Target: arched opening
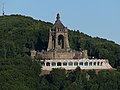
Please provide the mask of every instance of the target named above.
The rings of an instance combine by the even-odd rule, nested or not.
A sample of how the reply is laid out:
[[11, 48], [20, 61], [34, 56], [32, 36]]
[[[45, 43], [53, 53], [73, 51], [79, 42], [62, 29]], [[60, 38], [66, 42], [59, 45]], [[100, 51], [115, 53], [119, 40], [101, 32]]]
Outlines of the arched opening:
[[52, 62], [52, 66], [56, 66], [56, 63], [54, 62]]
[[59, 35], [58, 38], [58, 44], [62, 50], [64, 47], [64, 36], [63, 35]]
[[98, 61], [97, 63], [98, 67], [100, 63]]
[[53, 50], [55, 47], [55, 37], [56, 36], [52, 35], [52, 46]]
[[96, 62], [94, 62], [94, 66], [96, 66]]
[[92, 62], [89, 62], [89, 66], [92, 66]]
[[103, 62], [101, 62], [101, 67], [103, 64]]
[[74, 62], [74, 66], [78, 66], [78, 62]]
[[67, 66], [67, 62], [63, 62], [63, 66]]
[[50, 62], [48, 62], [47, 61], [46, 66], [50, 66]]
[[68, 64], [69, 66], [73, 66], [73, 62], [69, 62]]
[[79, 65], [82, 66], [83, 66], [83, 62], [79, 62]]
[[57, 66], [61, 66], [61, 62], [59, 62], [58, 61]]
[[84, 65], [87, 66], [88, 66], [88, 62], [85, 62]]

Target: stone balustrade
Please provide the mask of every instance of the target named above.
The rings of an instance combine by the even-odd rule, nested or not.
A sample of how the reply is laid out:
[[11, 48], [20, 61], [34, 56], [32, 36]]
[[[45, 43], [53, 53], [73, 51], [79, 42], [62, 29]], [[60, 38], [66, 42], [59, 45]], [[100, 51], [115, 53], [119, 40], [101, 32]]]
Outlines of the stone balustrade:
[[64, 60], [46, 60], [44, 61], [44, 65], [42, 65], [42, 70], [52, 70], [54, 68], [65, 68], [67, 70], [73, 70], [77, 67], [79, 66], [81, 69], [101, 69], [99, 70], [104, 69], [112, 69], [112, 68], [109, 63], [108, 60], [104, 59], [68, 59]]

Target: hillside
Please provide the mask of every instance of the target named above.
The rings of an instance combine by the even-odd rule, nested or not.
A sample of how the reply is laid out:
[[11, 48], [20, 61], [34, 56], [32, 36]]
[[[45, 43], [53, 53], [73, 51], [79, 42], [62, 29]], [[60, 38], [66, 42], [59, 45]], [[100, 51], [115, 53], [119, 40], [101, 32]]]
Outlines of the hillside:
[[41, 67], [39, 63], [35, 61], [33, 63], [30, 58], [30, 57], [26, 56], [30, 50], [34, 49], [40, 51], [43, 49], [45, 50], [47, 49], [48, 39], [48, 35], [49, 29], [53, 24], [49, 22], [45, 22], [40, 20], [36, 20], [30, 17], [18, 15], [12, 15], [8, 16], [0, 16], [0, 90], [31, 90], [109, 90], [120, 90], [120, 45], [117, 44], [112, 41], [108, 41], [108, 40], [96, 37], [92, 37], [81, 32], [77, 31], [69, 30], [69, 35], [70, 47], [74, 50], [80, 51], [81, 50], [86, 49], [88, 50], [89, 58], [93, 57], [98, 58], [105, 58], [109, 59], [111, 65], [118, 69], [115, 71], [100, 71], [97, 75], [94, 70], [88, 71], [81, 71], [80, 68], [76, 68], [76, 70], [67, 73], [67, 75], [65, 69], [53, 69], [50, 73], [50, 75], [39, 76], [40, 72], [40, 67]]
[[[48, 35], [49, 29], [52, 25], [52, 23], [42, 21], [38, 20], [34, 20], [33, 18], [19, 15], [13, 15], [9, 16], [0, 16], [0, 48], [0, 58], [6, 58], [18, 56], [24, 56], [25, 54], [25, 52], [27, 52], [32, 49], [39, 50], [40, 52], [43, 48], [45, 50], [47, 49], [48, 39]], [[118, 45], [112, 41], [109, 41], [105, 39], [99, 38], [98, 37], [94, 38], [83, 33], [78, 31], [69, 30], [69, 35], [70, 47], [74, 50], [80, 50], [87, 49], [88, 51], [89, 56], [91, 56], [90, 58], [94, 56], [96, 58], [105, 58], [109, 59], [111, 65], [115, 67], [119, 66], [120, 64], [120, 45]]]

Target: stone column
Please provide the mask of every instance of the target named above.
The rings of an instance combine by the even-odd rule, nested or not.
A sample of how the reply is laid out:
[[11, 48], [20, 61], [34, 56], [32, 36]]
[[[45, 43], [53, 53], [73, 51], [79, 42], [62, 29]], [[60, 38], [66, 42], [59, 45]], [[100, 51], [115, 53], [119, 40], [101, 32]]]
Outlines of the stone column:
[[49, 39], [47, 51], [51, 50], [52, 49], [53, 49], [52, 36], [52, 32], [50, 27], [49, 35]]
[[55, 43], [55, 49], [58, 49], [58, 36], [57, 32], [58, 34], [58, 29], [56, 27], [56, 32]]
[[66, 27], [65, 30], [65, 36], [64, 34], [65, 40], [64, 39], [65, 43], [65, 48], [66, 50], [70, 50], [70, 48], [68, 38], [68, 31]]

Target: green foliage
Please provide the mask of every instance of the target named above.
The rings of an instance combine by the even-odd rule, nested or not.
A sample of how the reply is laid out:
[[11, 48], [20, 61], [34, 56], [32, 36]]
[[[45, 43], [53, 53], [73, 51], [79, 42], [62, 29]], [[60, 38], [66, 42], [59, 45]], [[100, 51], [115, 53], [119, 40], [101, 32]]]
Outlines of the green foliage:
[[90, 58], [95, 57], [93, 58], [108, 59], [110, 63], [113, 67], [115, 67], [120, 66], [120, 45], [116, 44], [112, 41], [108, 41], [108, 40], [96, 37], [94, 38], [87, 35], [81, 32], [77, 31], [69, 31], [69, 35], [70, 47], [74, 50], [84, 50], [84, 49], [88, 50], [88, 54]]
[[25, 57], [26, 53], [28, 54], [29, 51], [33, 49], [41, 51], [42, 49], [47, 50], [48, 40], [48, 36], [49, 28], [52, 27], [52, 23], [45, 22], [38, 20], [34, 20], [33, 18], [19, 15], [13, 15], [9, 16], [0, 16], [0, 90], [19, 90], [17, 89], [24, 90], [120, 90], [120, 45], [108, 40], [96, 37], [91, 37], [83, 33], [82, 32], [69, 30], [69, 40], [71, 49], [74, 50], [80, 51], [86, 49], [88, 50], [88, 54], [91, 59], [94, 55], [95, 58], [104, 58], [109, 60], [110, 64], [116, 68], [118, 69], [115, 71], [102, 71], [97, 74], [94, 70], [88, 71], [81, 71], [79, 67], [72, 71], [67, 71], [63, 69], [53, 69], [50, 73], [50, 75], [39, 76], [40, 72], [40, 68], [41, 68], [38, 62], [33, 62], [27, 57]]
[[50, 82], [55, 86], [58, 88], [62, 89], [65, 83], [64, 83], [66, 76], [66, 70], [64, 69], [53, 69], [50, 73], [50, 79], [51, 81]]
[[10, 16], [0, 16], [0, 43], [1, 41], [0, 46], [0, 57], [4, 58], [7, 57], [5, 58], [13, 57], [17, 55], [23, 56], [26, 53], [24, 52], [29, 52], [29, 50], [34, 49], [39, 50], [46, 49], [47, 47], [48, 39], [48, 35], [49, 27], [53, 24], [45, 22], [38, 20], [40, 21], [36, 20], [32, 19], [34, 18], [28, 17], [27, 17], [19, 15], [12, 15]]
[[[19, 88], [21, 90], [21, 89], [24, 90], [36, 90], [37, 86], [38, 88], [39, 75], [40, 71], [40, 67], [37, 68], [35, 67], [39, 65], [37, 63], [33, 63], [30, 61], [32, 60], [26, 57], [17, 57], [15, 58], [10, 59], [10, 58], [5, 60], [1, 59], [0, 60], [0, 83], [1, 81], [0, 85], [0, 89], [5, 90], [9, 90], [7, 89], [14, 90], [15, 90]], [[35, 71], [39, 70], [39, 73]]]
[[[47, 50], [49, 33], [49, 28], [52, 27], [52, 24], [47, 22], [45, 22], [38, 20], [34, 20], [33, 18], [19, 15], [13, 15], [9, 16], [0, 16], [0, 54], [0, 58], [11, 58], [16, 56], [16, 55], [20, 56], [24, 56], [25, 54], [25, 52], [29, 52], [31, 49], [35, 49], [36, 50], [41, 51], [42, 49]], [[120, 46], [111, 41], [108, 41], [108, 40], [96, 37], [94, 38], [87, 35], [83, 33], [82, 32], [69, 30], [69, 40], [71, 49], [79, 51], [84, 49], [88, 50], [88, 54], [91, 59], [92, 57], [99, 58], [104, 58], [109, 60], [110, 64], [114, 67], [120, 66]]]
[[[108, 87], [111, 90], [119, 90], [120, 88], [120, 72], [114, 71], [100, 71], [97, 75], [95, 71], [81, 71], [78, 66], [78, 68], [75, 69], [77, 70], [70, 71], [66, 71], [63, 69], [53, 69], [49, 75], [43, 76], [41, 78], [40, 89], [43, 90], [108, 90]], [[88, 77], [89, 75], [89, 79]]]
[[27, 57], [17, 57], [15, 58], [11, 58], [4, 60], [5, 59], [0, 59], [0, 90], [9, 90], [7, 89], [14, 90], [19, 90], [17, 89], [24, 90], [108, 90], [108, 88], [111, 90], [119, 90], [120, 88], [120, 72], [116, 71], [100, 71], [97, 75], [96, 72], [94, 70], [86, 71], [80, 70], [80, 69], [78, 66], [75, 70], [71, 71], [67, 71], [63, 69], [53, 69], [50, 73], [49, 75], [39, 76], [40, 72], [40, 65], [36, 62], [35, 61], [33, 62]]

